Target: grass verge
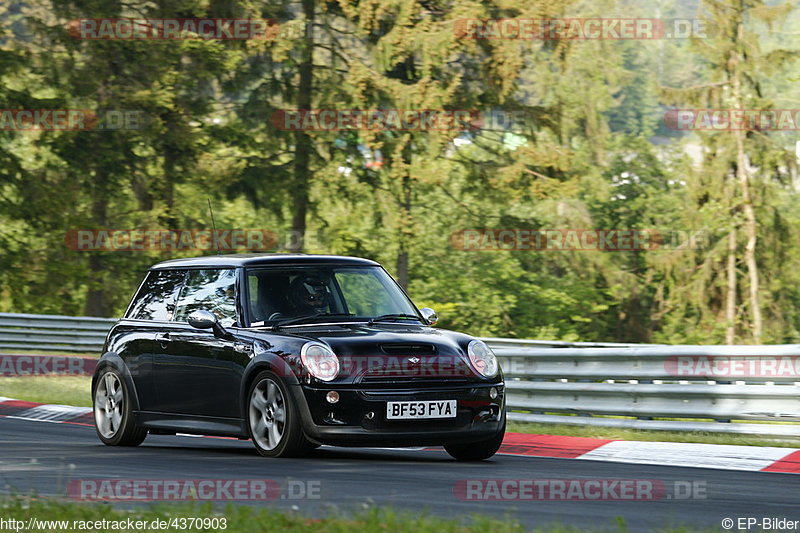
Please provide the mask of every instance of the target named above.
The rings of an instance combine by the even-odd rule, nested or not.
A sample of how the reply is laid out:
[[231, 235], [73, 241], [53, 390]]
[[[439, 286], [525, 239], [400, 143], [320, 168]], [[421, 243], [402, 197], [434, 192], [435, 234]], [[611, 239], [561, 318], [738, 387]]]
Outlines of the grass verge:
[[87, 407], [92, 405], [90, 388], [91, 376], [25, 376], [23, 377], [0, 377], [0, 396], [27, 401], [51, 404], [60, 404]]
[[[216, 508], [209, 504], [156, 504], [151, 506], [122, 509], [102, 504], [80, 503], [17, 497], [0, 497], [0, 507], [5, 520], [26, 521], [36, 519], [40, 527], [27, 529], [28, 521], [16, 533], [45, 530], [54, 531], [84, 531], [89, 530], [129, 532], [156, 531], [222, 531], [228, 533], [280, 532], [303, 533], [348, 533], [354, 531], [369, 533], [498, 533], [521, 533], [525, 531], [536, 531], [544, 533], [578, 533], [592, 531], [582, 528], [558, 525], [543, 526], [530, 530], [513, 518], [497, 519], [475, 514], [462, 521], [435, 517], [422, 513], [398, 512], [392, 510], [375, 508], [348, 516], [335, 515], [320, 519], [307, 517], [295, 512], [283, 512], [269, 508], [230, 505]], [[594, 531], [628, 532], [622, 519], [605, 527], [600, 526]], [[657, 529], [663, 533], [713, 530], [682, 527]], [[175, 527], [154, 528], [149, 525], [155, 520], [175, 521]], [[85, 527], [88, 522], [103, 527]], [[137, 520], [146, 527], [136, 527]], [[202, 527], [180, 527], [198, 524]], [[221, 521], [224, 517], [224, 529]], [[123, 527], [114, 527], [113, 523]]]
[[795, 448], [800, 447], [800, 441], [796, 440], [729, 434], [721, 434], [706, 432], [683, 432], [643, 430], [623, 428], [605, 428], [590, 426], [580, 426], [553, 424], [545, 424], [509, 421], [507, 431], [511, 432], [596, 438], [605, 439], [643, 441], [680, 442], [735, 445], [784, 447]]
[[98, 350], [93, 352], [49, 351], [44, 352], [41, 350], [5, 349], [0, 352], [0, 355], [34, 355], [57, 356], [84, 357], [89, 357], [99, 359], [101, 354]]

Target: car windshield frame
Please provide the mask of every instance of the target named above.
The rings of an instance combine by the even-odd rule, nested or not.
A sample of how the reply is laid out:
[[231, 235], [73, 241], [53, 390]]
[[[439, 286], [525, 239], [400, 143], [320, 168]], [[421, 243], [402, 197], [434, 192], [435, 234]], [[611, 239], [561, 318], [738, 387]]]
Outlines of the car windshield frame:
[[[245, 267], [243, 274], [242, 306], [247, 312], [248, 327], [281, 327], [281, 322], [287, 322], [286, 327], [310, 325], [317, 325], [325, 323], [361, 323], [374, 321], [384, 315], [397, 314], [413, 315], [413, 317], [400, 318], [392, 317], [384, 320], [407, 324], [411, 320], [424, 324], [426, 323], [416, 306], [405, 291], [381, 265], [325, 264], [255, 265]], [[251, 287], [251, 277], [268, 272], [272, 274], [295, 274], [300, 271], [307, 271], [311, 274], [323, 272], [328, 282], [332, 298], [339, 308], [328, 310], [334, 314], [319, 314], [297, 315], [285, 314], [275, 319], [259, 316], [255, 310], [258, 304], [253, 301], [254, 292], [262, 289]], [[373, 316], [368, 314], [343, 314], [352, 312], [336, 274], [360, 272], [368, 271], [373, 275], [372, 279], [378, 282], [384, 289], [385, 295], [394, 307], [392, 311], [378, 313]], [[255, 293], [256, 297], [263, 298], [261, 294]]]

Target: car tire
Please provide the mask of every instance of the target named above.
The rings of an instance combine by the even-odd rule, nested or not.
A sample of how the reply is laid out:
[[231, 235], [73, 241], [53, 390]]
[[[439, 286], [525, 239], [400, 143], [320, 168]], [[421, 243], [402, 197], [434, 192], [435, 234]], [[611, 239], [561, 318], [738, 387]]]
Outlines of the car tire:
[[489, 458], [496, 454], [502, 444], [506, 428], [506, 419], [505, 412], [503, 412], [501, 429], [495, 436], [487, 440], [466, 444], [445, 445], [444, 447], [448, 454], [458, 461], [481, 461]]
[[92, 392], [93, 403], [94, 423], [97, 435], [104, 444], [111, 446], [137, 446], [144, 441], [148, 433], [146, 429], [137, 426], [134, 419], [132, 396], [123, 377], [115, 368], [105, 367], [99, 373]]
[[315, 447], [305, 436], [303, 432], [299, 411], [284, 381], [273, 372], [266, 371], [258, 374], [249, 388], [246, 405], [248, 430], [251, 439], [255, 447], [260, 454], [267, 457], [301, 457]]

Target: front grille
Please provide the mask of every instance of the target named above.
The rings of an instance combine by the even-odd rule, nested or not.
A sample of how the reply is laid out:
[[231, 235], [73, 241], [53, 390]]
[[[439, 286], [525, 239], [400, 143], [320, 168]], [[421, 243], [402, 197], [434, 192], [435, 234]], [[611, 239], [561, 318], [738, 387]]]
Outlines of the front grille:
[[436, 356], [424, 358], [420, 358], [414, 363], [410, 362], [413, 358], [405, 359], [399, 364], [395, 362], [387, 361], [384, 365], [373, 366], [362, 373], [356, 383], [364, 385], [388, 386], [397, 385], [409, 385], [415, 387], [420, 386], [457, 384], [474, 380], [474, 375], [467, 365], [458, 359], [447, 356]]
[[[415, 401], [453, 399], [469, 402], [484, 396], [482, 389], [489, 390], [485, 387], [477, 386], [473, 383], [455, 383], [443, 384], [433, 385], [423, 387], [417, 386], [401, 388], [400, 387], [360, 388], [357, 394], [366, 401]], [[488, 392], [484, 395], [488, 398]]]
[[355, 384], [368, 388], [381, 389], [389, 387], [401, 387], [420, 388], [452, 385], [474, 381], [475, 376], [468, 364], [461, 355], [440, 353], [435, 345], [422, 343], [394, 343], [378, 345], [383, 354], [376, 357], [367, 357], [357, 369]]
[[463, 377], [430, 377], [414, 376], [410, 377], [394, 376], [385, 376], [370, 374], [362, 376], [358, 383], [363, 388], [369, 389], [373, 387], [382, 389], [395, 387], [408, 388], [431, 388], [469, 383], [473, 381]]

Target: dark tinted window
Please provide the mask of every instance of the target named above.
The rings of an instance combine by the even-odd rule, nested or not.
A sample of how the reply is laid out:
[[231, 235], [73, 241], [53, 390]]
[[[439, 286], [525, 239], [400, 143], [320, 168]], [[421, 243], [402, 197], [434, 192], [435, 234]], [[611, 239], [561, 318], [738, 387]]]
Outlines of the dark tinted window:
[[163, 321], [172, 321], [175, 309], [175, 301], [178, 289], [185, 275], [184, 271], [151, 271], [136, 297], [127, 317], [137, 319]]
[[206, 310], [215, 313], [223, 326], [232, 326], [236, 321], [235, 292], [235, 271], [231, 269], [204, 269], [202, 270], [188, 270], [186, 281], [178, 299], [175, 315], [175, 321], [186, 322], [190, 313], [196, 310]]

